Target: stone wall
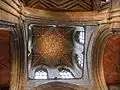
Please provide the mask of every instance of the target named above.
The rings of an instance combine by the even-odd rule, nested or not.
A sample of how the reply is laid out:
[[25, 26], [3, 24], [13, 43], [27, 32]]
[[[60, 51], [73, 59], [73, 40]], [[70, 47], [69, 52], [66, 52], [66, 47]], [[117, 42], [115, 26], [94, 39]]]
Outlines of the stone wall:
[[21, 12], [21, 5], [19, 1], [20, 0], [0, 0], [0, 30], [3, 30], [10, 31], [12, 36], [11, 39], [10, 43], [9, 44], [10, 50], [9, 55], [10, 53], [10, 58], [9, 58], [11, 61], [11, 74], [10, 72], [11, 77], [9, 81], [10, 89], [11, 90], [24, 90], [25, 82], [24, 76], [27, 74], [24, 74], [24, 46], [23, 34], [24, 32], [23, 25], [23, 21], [24, 17]]

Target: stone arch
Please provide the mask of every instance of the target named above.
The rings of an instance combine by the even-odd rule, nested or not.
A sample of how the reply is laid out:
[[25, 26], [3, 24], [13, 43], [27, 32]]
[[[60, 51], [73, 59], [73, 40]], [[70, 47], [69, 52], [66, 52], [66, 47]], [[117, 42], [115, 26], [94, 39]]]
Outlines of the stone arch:
[[39, 69], [43, 68], [46, 69], [47, 74], [48, 74], [49, 68], [48, 66], [44, 65], [39, 65], [35, 67], [34, 67], [28, 72], [29, 74], [29, 78], [34, 79], [34, 75], [36, 70]]
[[[90, 58], [91, 60], [91, 72], [92, 76], [90, 78], [91, 80], [92, 90], [94, 89], [95, 90], [108, 90], [107, 86], [105, 82], [104, 74], [103, 65], [103, 56], [104, 50], [106, 43], [107, 40], [109, 36], [113, 34], [113, 31], [110, 27], [109, 29], [109, 25], [100, 25], [102, 26], [98, 26], [97, 30], [93, 32], [91, 36], [91, 40], [89, 42], [87, 50], [87, 59]], [[91, 54], [90, 56], [88, 55]]]
[[62, 90], [60, 89], [65, 90], [89, 90], [87, 88], [80, 86], [68, 83], [58, 82], [51, 82], [49, 83], [48, 83], [34, 87], [32, 90], [49, 90], [47, 89], [56, 90], [54, 89], [58, 90]]

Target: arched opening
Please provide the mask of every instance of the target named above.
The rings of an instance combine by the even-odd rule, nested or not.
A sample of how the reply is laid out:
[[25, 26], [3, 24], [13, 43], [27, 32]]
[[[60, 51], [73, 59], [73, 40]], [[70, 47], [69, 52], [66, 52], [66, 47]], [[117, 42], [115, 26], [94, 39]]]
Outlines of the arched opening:
[[32, 90], [89, 90], [86, 88], [81, 86], [68, 83], [58, 82], [51, 82], [49, 83], [48, 83], [34, 87]]
[[34, 79], [48, 79], [48, 74], [47, 69], [43, 68], [38, 68], [40, 69], [35, 70], [34, 77]]
[[[95, 36], [96, 34], [96, 37], [93, 46], [94, 44], [93, 50], [92, 67], [93, 76], [92, 77], [94, 81], [93, 82], [97, 84], [94, 84], [94, 88], [96, 88], [98, 90], [118, 90], [120, 89], [118, 84], [120, 79], [119, 78], [119, 62], [120, 54], [119, 56], [120, 50], [120, 36], [119, 31], [118, 31], [115, 29], [110, 29], [108, 25], [103, 25], [105, 26], [100, 26], [94, 34]], [[112, 87], [111, 89], [111, 85], [115, 85], [115, 82], [117, 86], [118, 85], [117, 88]]]
[[68, 69], [64, 68], [59, 68], [58, 71], [59, 69], [59, 73], [62, 79], [74, 78], [74, 76], [72, 72]]

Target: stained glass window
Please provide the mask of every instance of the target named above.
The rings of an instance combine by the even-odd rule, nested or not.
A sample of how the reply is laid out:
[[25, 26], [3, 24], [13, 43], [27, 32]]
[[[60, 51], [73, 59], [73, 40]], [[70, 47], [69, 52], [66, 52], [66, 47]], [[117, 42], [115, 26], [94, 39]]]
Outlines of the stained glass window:
[[74, 77], [71, 71], [67, 69], [59, 69], [59, 71], [61, 78], [65, 79], [66, 77], [66, 79], [69, 78], [74, 78]]
[[84, 28], [82, 27], [77, 27], [77, 31], [75, 33], [75, 41], [80, 44], [84, 44], [84, 35], [85, 37]]
[[74, 37], [75, 42], [74, 43], [75, 47], [74, 51], [75, 59], [79, 68], [82, 69], [83, 69], [84, 61], [84, 53], [85, 39], [85, 27], [76, 27], [76, 29]]
[[83, 66], [84, 62], [83, 64], [84, 59], [83, 61], [83, 55], [81, 55], [75, 54], [75, 57], [77, 61], [77, 63], [81, 70], [82, 68], [83, 70]]
[[48, 78], [48, 74], [47, 71], [43, 69], [40, 69], [35, 72], [35, 76], [34, 79], [47, 79]]

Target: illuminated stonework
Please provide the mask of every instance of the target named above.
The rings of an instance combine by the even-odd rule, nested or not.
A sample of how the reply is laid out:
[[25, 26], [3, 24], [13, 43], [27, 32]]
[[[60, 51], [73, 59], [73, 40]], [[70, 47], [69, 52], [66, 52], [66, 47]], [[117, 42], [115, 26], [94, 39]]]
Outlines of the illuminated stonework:
[[62, 34], [58, 32], [60, 31], [55, 30], [57, 31], [47, 31], [45, 34], [41, 35], [41, 36], [38, 41], [37, 48], [38, 46], [37, 50], [40, 54], [42, 57], [43, 58], [46, 60], [58, 60], [62, 58], [63, 56], [69, 52], [70, 46], [68, 42], [64, 37], [65, 36], [60, 35]]

